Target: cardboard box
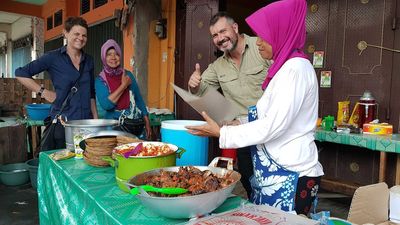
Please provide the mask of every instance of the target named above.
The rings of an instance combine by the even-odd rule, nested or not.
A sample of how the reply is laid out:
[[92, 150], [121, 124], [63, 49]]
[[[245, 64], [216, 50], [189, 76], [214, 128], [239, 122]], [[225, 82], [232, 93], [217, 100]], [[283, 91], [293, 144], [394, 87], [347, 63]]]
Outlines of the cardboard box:
[[317, 221], [313, 220], [297, 215], [288, 213], [270, 206], [264, 205], [255, 205], [250, 203], [236, 209], [222, 213], [216, 214], [198, 219], [192, 221], [186, 224], [191, 225], [205, 225], [238, 224], [243, 224], [266, 225], [264, 224], [273, 225], [317, 225], [321, 224]]
[[390, 192], [386, 183], [379, 183], [360, 187], [355, 191], [351, 204], [347, 220], [352, 223], [358, 225], [368, 224], [383, 225], [400, 225], [400, 224], [391, 222], [389, 220], [389, 194]]
[[367, 123], [363, 125], [363, 133], [367, 134], [382, 135], [391, 135], [393, 132], [393, 126], [387, 123]]

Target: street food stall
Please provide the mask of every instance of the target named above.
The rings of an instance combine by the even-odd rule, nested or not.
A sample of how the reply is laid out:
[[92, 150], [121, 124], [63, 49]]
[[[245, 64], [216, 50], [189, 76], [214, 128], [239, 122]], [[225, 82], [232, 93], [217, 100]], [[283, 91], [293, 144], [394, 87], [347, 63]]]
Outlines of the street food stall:
[[38, 174], [39, 216], [41, 224], [90, 224], [94, 223], [99, 224], [174, 224], [183, 222], [186, 220], [175, 220], [161, 217], [144, 207], [137, 198], [121, 190], [116, 183], [114, 167], [94, 167], [87, 164], [84, 160], [72, 158], [67, 160], [57, 161], [52, 160], [47, 152], [40, 153], [40, 164]]
[[[161, 216], [143, 205], [139, 198], [125, 192], [118, 187], [116, 180], [114, 168], [110, 167], [96, 167], [88, 165], [85, 160], [73, 158], [57, 161], [49, 157], [54, 151], [50, 152], [42, 152], [39, 159], [40, 163], [38, 174], [39, 216], [41, 224], [150, 224], [160, 225], [163, 224], [184, 224], [194, 221], [193, 218], [177, 219], [169, 218]], [[238, 196], [230, 195], [223, 204], [213, 211], [213, 213], [220, 213], [235, 209], [239, 209], [244, 205], [250, 203]], [[267, 211], [273, 212], [270, 216], [271, 221], [279, 214], [279, 220], [290, 218], [285, 224], [289, 224], [292, 220], [301, 221], [297, 224], [317, 224], [318, 222], [307, 219], [280, 211], [277, 215], [277, 209], [267, 208]], [[201, 205], [202, 201], [194, 202]], [[174, 205], [171, 205], [169, 210], [173, 209]]]

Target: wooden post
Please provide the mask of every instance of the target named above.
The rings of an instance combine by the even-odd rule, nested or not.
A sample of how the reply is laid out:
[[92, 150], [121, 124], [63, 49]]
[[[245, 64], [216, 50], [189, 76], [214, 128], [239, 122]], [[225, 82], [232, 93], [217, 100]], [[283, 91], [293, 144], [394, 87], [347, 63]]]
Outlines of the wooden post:
[[396, 166], [395, 181], [395, 185], [400, 185], [400, 153], [398, 153], [396, 159], [397, 157], [396, 162]]
[[383, 182], [385, 181], [386, 167], [387, 161], [387, 157], [386, 152], [380, 152], [380, 156], [379, 173], [379, 182]]
[[33, 157], [35, 157], [35, 155], [37, 147], [37, 131], [36, 126], [32, 126], [28, 129], [31, 129], [31, 148]]

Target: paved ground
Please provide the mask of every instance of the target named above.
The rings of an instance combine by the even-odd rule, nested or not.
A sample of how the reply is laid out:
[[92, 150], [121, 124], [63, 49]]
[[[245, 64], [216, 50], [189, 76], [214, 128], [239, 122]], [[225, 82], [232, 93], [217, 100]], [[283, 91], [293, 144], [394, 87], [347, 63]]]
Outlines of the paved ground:
[[[39, 224], [37, 194], [30, 184], [14, 187], [8, 187], [0, 184], [0, 224], [17, 225], [34, 225]], [[318, 206], [316, 211], [331, 211], [331, 216], [346, 219], [349, 208], [351, 198], [325, 192], [321, 192]], [[240, 182], [232, 193], [245, 197], [245, 192]]]
[[34, 225], [39, 224], [38, 209], [37, 192], [32, 188], [30, 184], [12, 187], [5, 186], [0, 184], [0, 224], [17, 225]]

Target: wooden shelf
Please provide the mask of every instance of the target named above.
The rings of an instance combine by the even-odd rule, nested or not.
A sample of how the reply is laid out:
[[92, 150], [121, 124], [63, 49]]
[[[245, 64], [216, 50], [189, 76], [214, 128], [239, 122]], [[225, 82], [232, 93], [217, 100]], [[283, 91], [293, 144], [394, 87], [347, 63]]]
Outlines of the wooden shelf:
[[357, 188], [362, 185], [356, 185], [358, 184], [343, 181], [333, 180], [322, 178], [321, 181], [321, 188], [328, 191], [345, 194], [346, 195], [352, 196]]

